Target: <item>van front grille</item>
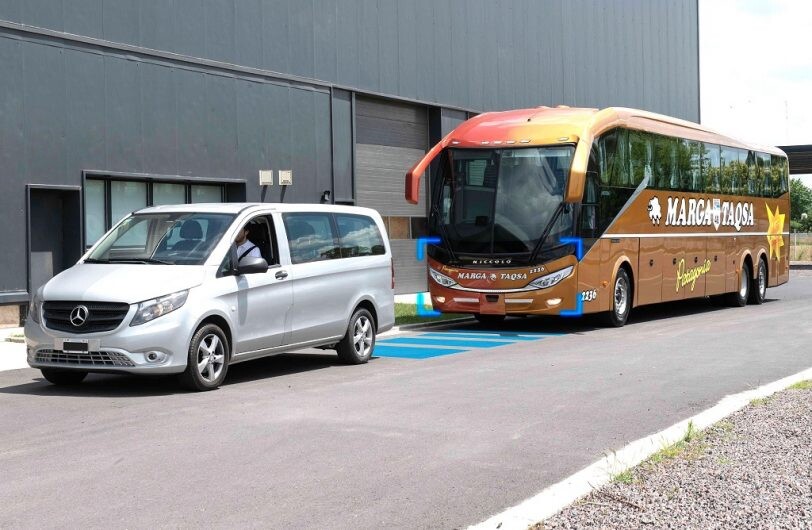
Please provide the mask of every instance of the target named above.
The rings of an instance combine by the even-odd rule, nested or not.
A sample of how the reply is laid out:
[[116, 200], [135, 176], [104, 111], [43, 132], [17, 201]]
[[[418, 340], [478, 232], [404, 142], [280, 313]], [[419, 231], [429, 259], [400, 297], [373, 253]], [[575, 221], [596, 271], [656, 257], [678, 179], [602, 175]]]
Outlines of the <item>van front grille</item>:
[[125, 355], [120, 353], [107, 351], [91, 352], [86, 353], [64, 352], [60, 350], [44, 349], [36, 352], [35, 359], [36, 363], [42, 363], [91, 367], [132, 367], [136, 365]]
[[[121, 303], [98, 302], [60, 301], [46, 301], [43, 305], [43, 312], [46, 328], [76, 334], [94, 333], [114, 330], [120, 325], [130, 308], [129, 304]], [[81, 325], [75, 325], [78, 319], [71, 323], [71, 315], [78, 307], [84, 307], [87, 313]], [[83, 310], [81, 315], [85, 315], [85, 311]]]

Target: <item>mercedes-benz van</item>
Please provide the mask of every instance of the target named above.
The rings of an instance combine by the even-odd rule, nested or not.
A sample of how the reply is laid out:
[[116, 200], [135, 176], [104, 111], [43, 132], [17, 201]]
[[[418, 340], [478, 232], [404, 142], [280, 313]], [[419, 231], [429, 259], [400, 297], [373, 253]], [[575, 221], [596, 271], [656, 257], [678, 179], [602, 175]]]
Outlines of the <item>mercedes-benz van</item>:
[[146, 374], [178, 374], [184, 386], [197, 390], [215, 389], [224, 381], [229, 364], [310, 347], [335, 348], [341, 361], [352, 364], [367, 363], [374, 350], [376, 334], [394, 325], [394, 273], [391, 251], [383, 221], [375, 210], [347, 206], [226, 203], [148, 207], [133, 213], [119, 222], [85, 253], [77, 264], [56, 276], [34, 294], [25, 326], [28, 362], [53, 384], [78, 384], [90, 372]]

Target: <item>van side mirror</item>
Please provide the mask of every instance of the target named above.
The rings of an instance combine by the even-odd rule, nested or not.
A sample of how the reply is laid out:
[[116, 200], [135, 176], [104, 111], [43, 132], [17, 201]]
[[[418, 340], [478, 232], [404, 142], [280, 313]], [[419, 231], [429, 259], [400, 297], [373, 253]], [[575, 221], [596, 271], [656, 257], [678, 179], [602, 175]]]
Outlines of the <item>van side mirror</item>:
[[264, 258], [247, 256], [238, 262], [236, 273], [239, 275], [247, 274], [264, 273], [269, 269], [268, 264]]

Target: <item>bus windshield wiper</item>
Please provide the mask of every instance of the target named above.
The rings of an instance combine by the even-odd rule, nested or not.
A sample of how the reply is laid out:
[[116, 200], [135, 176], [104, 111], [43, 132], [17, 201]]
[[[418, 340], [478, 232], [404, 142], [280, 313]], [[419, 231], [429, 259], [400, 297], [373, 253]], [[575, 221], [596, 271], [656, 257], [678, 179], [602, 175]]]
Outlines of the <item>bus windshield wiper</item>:
[[533, 264], [537, 258], [538, 254], [551, 231], [560, 214], [564, 211], [565, 202], [562, 201], [557, 207], [553, 215], [538, 240], [529, 258], [529, 263]]
[[438, 221], [439, 231], [441, 238], [443, 244], [448, 252], [449, 258], [452, 261], [456, 261], [457, 259], [453, 250], [451, 246], [446, 229], [446, 225], [439, 221], [441, 217], [439, 207], [436, 203], [432, 208], [432, 213], [437, 217]]

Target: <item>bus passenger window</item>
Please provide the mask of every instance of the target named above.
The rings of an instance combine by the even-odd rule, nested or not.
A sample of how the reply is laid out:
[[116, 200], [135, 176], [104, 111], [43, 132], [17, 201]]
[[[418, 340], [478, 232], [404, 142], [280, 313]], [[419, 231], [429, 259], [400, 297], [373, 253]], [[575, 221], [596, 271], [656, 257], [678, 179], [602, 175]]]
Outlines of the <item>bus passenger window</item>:
[[720, 193], [721, 188], [720, 175], [720, 147], [717, 145], [702, 143], [702, 148], [701, 169], [704, 182], [704, 191], [710, 193]]
[[751, 151], [748, 151], [746, 162], [747, 180], [747, 185], [746, 194], [750, 196], [760, 196], [760, 188], [758, 176], [758, 172], [755, 152]]
[[757, 158], [757, 165], [759, 169], [759, 179], [761, 186], [761, 196], [766, 197], [772, 197], [773, 195], [771, 175], [771, 160], [770, 155], [762, 153], [758, 153]]

